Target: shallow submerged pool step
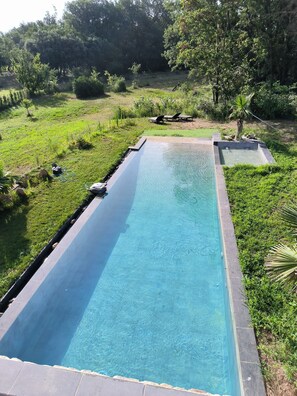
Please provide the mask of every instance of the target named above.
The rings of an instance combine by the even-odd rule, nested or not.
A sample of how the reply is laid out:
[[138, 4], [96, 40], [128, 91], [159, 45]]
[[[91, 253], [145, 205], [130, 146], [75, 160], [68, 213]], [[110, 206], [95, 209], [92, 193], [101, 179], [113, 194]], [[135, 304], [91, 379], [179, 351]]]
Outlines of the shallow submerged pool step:
[[10, 359], [1, 355], [0, 360], [0, 394], [30, 396], [84, 396], [88, 395], [97, 396], [200, 396], [212, 396], [208, 393], [194, 389], [189, 391], [181, 388], [176, 388], [166, 384], [158, 384], [146, 381], [141, 382], [133, 379], [117, 376], [111, 377], [88, 371], [80, 371], [75, 369], [58, 366], [53, 366], [40, 365], [28, 362], [24, 362], [18, 359]]

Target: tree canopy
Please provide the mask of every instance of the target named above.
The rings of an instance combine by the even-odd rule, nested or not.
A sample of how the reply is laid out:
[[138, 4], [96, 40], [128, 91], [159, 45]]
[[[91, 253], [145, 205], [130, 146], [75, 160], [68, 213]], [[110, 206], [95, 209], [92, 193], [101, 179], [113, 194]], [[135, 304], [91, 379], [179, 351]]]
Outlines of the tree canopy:
[[59, 75], [64, 74], [67, 70], [79, 67], [90, 70], [93, 66], [99, 71], [108, 70], [113, 73], [126, 73], [133, 62], [141, 64], [143, 69], [154, 71], [169, 68], [162, 54], [164, 50], [163, 41], [163, 34], [170, 20], [162, 0], [118, 0], [113, 2], [104, 0], [75, 0], [66, 4], [63, 18], [59, 22], [56, 15], [47, 14], [43, 20], [32, 23], [23, 24], [4, 35], [0, 36], [0, 68], [10, 66], [11, 52], [14, 48], [28, 51], [33, 55], [40, 54], [40, 61], [57, 70]]
[[237, 94], [247, 85], [252, 85], [262, 81], [279, 82], [283, 84], [289, 84], [295, 82], [297, 78], [296, 62], [297, 58], [297, 1], [289, 0], [189, 0], [178, 1], [174, 0], [169, 2], [168, 10], [171, 14], [173, 23], [167, 29], [165, 33], [165, 56], [172, 67], [184, 67], [190, 70], [191, 74], [197, 78], [205, 80], [212, 85], [215, 104], [221, 99], [229, 99]]

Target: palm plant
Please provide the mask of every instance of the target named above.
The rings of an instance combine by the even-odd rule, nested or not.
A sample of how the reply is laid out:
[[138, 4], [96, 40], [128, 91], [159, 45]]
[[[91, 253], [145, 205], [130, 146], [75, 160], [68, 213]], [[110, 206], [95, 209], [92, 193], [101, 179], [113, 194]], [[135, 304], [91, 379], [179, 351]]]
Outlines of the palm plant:
[[254, 94], [247, 95], [247, 96], [240, 94], [235, 99], [234, 103], [232, 107], [232, 113], [230, 114], [230, 118], [236, 118], [237, 120], [237, 130], [235, 139], [238, 140], [238, 139], [242, 133], [243, 129], [244, 120], [248, 118], [252, 114], [250, 108], [252, 98]]
[[[267, 256], [265, 266], [269, 276], [273, 280], [284, 284], [288, 283], [292, 285], [295, 291], [297, 288], [297, 242], [291, 247], [283, 244], [279, 244], [272, 248]], [[281, 217], [289, 227], [293, 228], [293, 233], [296, 238], [297, 236], [297, 204], [293, 204], [290, 206], [284, 207], [281, 211]]]
[[32, 100], [28, 99], [27, 100], [26, 98], [22, 100], [22, 105], [26, 108], [27, 112], [27, 117], [31, 117], [32, 115], [29, 110], [29, 109], [33, 104]]

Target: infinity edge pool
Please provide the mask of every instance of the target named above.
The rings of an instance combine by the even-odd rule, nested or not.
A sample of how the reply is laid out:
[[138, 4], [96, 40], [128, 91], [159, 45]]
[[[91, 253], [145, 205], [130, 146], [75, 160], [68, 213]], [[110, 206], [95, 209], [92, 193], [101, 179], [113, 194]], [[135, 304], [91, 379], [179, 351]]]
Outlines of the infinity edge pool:
[[[217, 194], [226, 268], [226, 275], [227, 279], [231, 312], [233, 317], [233, 327], [239, 365], [239, 370], [243, 389], [242, 393], [247, 396], [252, 395], [265, 395], [265, 389], [259, 365], [259, 361], [253, 328], [251, 327], [249, 313], [244, 301], [244, 292], [242, 286], [242, 275], [239, 264], [233, 226], [231, 219], [229, 205], [222, 168], [217, 161], [218, 152], [214, 146]], [[19, 314], [75, 237], [100, 203], [102, 198], [95, 198], [81, 217], [77, 221], [54, 251], [20, 294], [5, 314], [5, 322], [0, 321], [0, 339], [4, 336]], [[0, 365], [6, 367], [9, 372], [13, 372], [10, 385], [8, 385], [9, 377], [3, 382], [0, 374], [0, 392], [9, 392], [16, 380], [15, 375], [30, 368], [31, 374], [37, 380], [40, 373], [44, 372], [44, 367], [48, 370], [63, 370], [63, 375], [72, 381], [73, 373], [78, 373], [85, 379], [85, 372], [61, 368], [37, 365], [32, 363], [25, 363], [16, 359], [0, 358]], [[129, 162], [137, 153], [131, 152], [117, 171], [109, 181], [107, 185], [111, 186], [120, 176]], [[146, 384], [131, 380], [128, 386], [135, 383], [135, 387], [127, 392], [121, 389], [121, 395], [134, 395], [138, 395], [138, 390], [146, 388]], [[172, 141], [212, 144], [210, 140], [171, 138], [165, 138]], [[176, 390], [177, 394], [184, 395], [186, 391]], [[95, 374], [96, 378], [106, 378], [107, 383], [109, 378]], [[154, 394], [150, 389], [145, 395]], [[56, 375], [61, 377], [61, 371]], [[125, 380], [121, 380], [126, 387]], [[3, 384], [8, 387], [2, 389]], [[36, 393], [27, 393], [31, 395]]]

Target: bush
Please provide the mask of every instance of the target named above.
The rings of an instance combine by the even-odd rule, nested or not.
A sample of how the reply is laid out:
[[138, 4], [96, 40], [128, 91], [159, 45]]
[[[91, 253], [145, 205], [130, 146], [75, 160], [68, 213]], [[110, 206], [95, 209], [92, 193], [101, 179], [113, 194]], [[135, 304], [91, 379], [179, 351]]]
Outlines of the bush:
[[82, 137], [81, 137], [76, 140], [71, 142], [69, 145], [69, 149], [71, 149], [72, 150], [76, 148], [80, 150], [88, 150], [92, 148], [93, 148], [93, 146], [91, 142]]
[[126, 92], [126, 87], [125, 78], [121, 76], [117, 76], [116, 74], [113, 75], [111, 74], [107, 71], [105, 71], [105, 75], [107, 78], [107, 82], [109, 90], [116, 93], [121, 92]]
[[133, 110], [128, 108], [124, 108], [119, 106], [115, 111], [114, 114], [113, 119], [122, 119], [131, 118], [135, 118], [136, 116], [135, 112], [133, 112]]
[[9, 194], [0, 194], [0, 211], [3, 211], [8, 209], [12, 209], [14, 205], [13, 199], [11, 195]]
[[123, 77], [119, 77], [117, 81], [114, 83], [112, 91], [117, 93], [118, 92], [125, 92], [126, 90], [126, 86], [125, 79]]
[[134, 102], [134, 110], [136, 114], [138, 117], [153, 116], [158, 113], [158, 108], [159, 108], [151, 99], [143, 97], [141, 97], [141, 98]]
[[277, 82], [271, 86], [265, 83], [260, 85], [256, 91], [252, 103], [252, 112], [259, 117], [266, 119], [272, 119], [293, 118], [296, 114], [296, 95], [291, 93], [290, 87], [281, 85]]
[[202, 101], [198, 107], [198, 110], [201, 110], [206, 116], [207, 117], [211, 119], [211, 120], [224, 121], [227, 119], [230, 114], [230, 110], [231, 106], [227, 103], [223, 103], [215, 104], [211, 101], [204, 101], [203, 103]]
[[73, 86], [73, 90], [76, 95], [77, 98], [82, 99], [93, 97], [97, 97], [104, 94], [104, 87], [102, 83], [98, 80], [94, 78], [90, 77], [81, 76], [74, 80]]

